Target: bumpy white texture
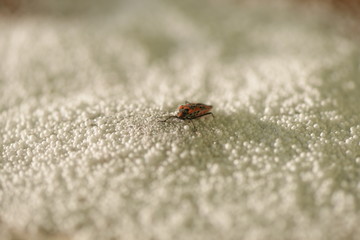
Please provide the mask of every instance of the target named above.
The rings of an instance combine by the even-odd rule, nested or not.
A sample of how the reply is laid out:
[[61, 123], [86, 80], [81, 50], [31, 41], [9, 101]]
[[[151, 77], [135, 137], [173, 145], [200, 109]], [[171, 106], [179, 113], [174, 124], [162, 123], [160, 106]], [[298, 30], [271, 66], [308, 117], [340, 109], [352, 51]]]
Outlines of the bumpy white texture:
[[[276, 239], [321, 240], [360, 239], [360, 113], [360, 70], [359, 43], [346, 34], [346, 26], [333, 14], [280, 4], [270, 5], [214, 1], [128, 1], [113, 5], [111, 11], [67, 17], [43, 15], [28, 15], [18, 18], [3, 16], [0, 22], [0, 154], [0, 239], [70, 239], [74, 240], [111, 239], [246, 239], [261, 240]], [[213, 104], [215, 119], [209, 118], [194, 121], [197, 132], [187, 123], [177, 120], [161, 123], [156, 121], [174, 112], [185, 100]]]

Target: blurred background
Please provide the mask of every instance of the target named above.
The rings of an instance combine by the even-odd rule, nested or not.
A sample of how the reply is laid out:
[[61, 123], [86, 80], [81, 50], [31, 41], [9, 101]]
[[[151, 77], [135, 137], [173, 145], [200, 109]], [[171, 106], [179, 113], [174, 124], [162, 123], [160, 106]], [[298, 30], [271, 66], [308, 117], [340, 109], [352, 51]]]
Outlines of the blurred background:
[[[359, 181], [358, 126], [359, 80], [359, 39], [360, 3], [355, 0], [242, 0], [76, 0], [0, 0], [0, 137], [0, 152], [5, 160], [0, 160], [0, 180], [7, 188], [0, 187], [0, 239], [9, 239], [65, 239], [136, 239], [143, 235], [150, 239], [271, 239], [356, 239], [359, 235]], [[204, 136], [184, 131], [181, 124], [158, 125], [156, 120], [172, 111], [186, 100], [213, 104], [216, 120], [201, 124]], [[35, 233], [34, 237], [28, 238], [28, 232]]]
[[[0, 0], [0, 9], [2, 14], [53, 14], [66, 16], [69, 15], [76, 15], [81, 14], [90, 10], [96, 11], [102, 8], [107, 7], [111, 10], [111, 3], [114, 4], [120, 1], [113, 0], [109, 0], [103, 1], [100, 5], [98, 1], [91, 0], [87, 1], [83, 0], [74, 1], [38, 0]], [[330, 7], [337, 11], [341, 11], [354, 17], [359, 17], [360, 2], [357, 0], [287, 0], [303, 4], [321, 4], [325, 7]], [[247, 1], [245, 0], [226, 0], [222, 2], [228, 1], [235, 2]], [[202, 1], [202, 4], [205, 4], [210, 1]], [[264, 1], [264, 4], [269, 4], [266, 2]]]

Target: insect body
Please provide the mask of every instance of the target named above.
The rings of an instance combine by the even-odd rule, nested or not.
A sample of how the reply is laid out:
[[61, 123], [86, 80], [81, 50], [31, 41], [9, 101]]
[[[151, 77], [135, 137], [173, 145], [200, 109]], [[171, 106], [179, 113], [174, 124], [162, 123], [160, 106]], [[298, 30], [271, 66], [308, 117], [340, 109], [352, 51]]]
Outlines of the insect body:
[[[170, 116], [164, 120], [160, 121], [161, 122], [165, 122], [170, 119], [172, 118], [176, 118], [182, 120], [189, 120], [192, 122], [192, 120], [203, 117], [203, 116], [210, 115], [215, 116], [209, 111], [213, 108], [211, 107], [213, 106], [200, 103], [193, 103], [185, 102], [185, 104], [178, 107], [178, 111], [177, 115], [173, 116]], [[192, 123], [194, 127], [196, 129], [193, 123]]]

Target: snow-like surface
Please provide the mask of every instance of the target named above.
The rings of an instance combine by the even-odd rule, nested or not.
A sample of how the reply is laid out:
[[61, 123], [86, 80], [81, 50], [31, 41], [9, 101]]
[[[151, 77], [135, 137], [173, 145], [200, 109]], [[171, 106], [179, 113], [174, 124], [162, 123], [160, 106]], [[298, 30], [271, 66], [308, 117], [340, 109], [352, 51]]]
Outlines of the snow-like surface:
[[[281, 5], [274, 6], [214, 1], [204, 2], [175, 1], [128, 1], [113, 6], [110, 11], [67, 18], [44, 15], [30, 15], [22, 18], [2, 17], [0, 23], [0, 234], [0, 239], [71, 239], [75, 240], [110, 239], [256, 239], [260, 240], [283, 239], [360, 239], [360, 68], [359, 43], [345, 36], [346, 27], [334, 15]], [[186, 100], [211, 104], [216, 117], [194, 121], [198, 131], [194, 133], [191, 126], [181, 121], [158, 122], [162, 117], [175, 113], [177, 106]]]

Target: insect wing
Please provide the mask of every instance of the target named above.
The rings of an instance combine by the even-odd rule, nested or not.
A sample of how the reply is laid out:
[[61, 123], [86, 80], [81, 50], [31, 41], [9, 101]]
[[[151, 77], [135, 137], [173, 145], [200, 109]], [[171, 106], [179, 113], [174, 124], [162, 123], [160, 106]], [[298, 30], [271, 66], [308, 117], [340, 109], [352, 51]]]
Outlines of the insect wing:
[[183, 118], [190, 119], [196, 118], [205, 114], [209, 112], [212, 108], [212, 106], [203, 104], [201, 103], [188, 103], [185, 105], [183, 105], [179, 107], [179, 111], [182, 112], [181, 114]]

